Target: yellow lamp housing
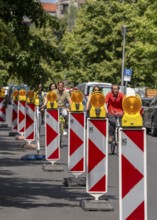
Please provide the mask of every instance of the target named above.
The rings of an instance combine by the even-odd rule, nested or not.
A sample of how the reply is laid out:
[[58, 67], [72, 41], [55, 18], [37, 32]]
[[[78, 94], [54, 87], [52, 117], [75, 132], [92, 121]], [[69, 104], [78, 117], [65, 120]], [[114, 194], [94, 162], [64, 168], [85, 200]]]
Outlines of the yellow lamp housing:
[[94, 92], [91, 94], [90, 105], [91, 103], [91, 108], [89, 114], [90, 118], [102, 118], [106, 117], [106, 112], [104, 104], [105, 106], [105, 98], [103, 93], [101, 92]]
[[34, 103], [35, 102], [34, 95], [34, 91], [29, 90], [27, 94], [27, 103]]
[[83, 100], [83, 95], [81, 91], [77, 90], [76, 90], [72, 92], [71, 95], [72, 104], [71, 104], [70, 108], [72, 112], [82, 112], [84, 111], [84, 107], [82, 102]]
[[14, 101], [18, 101], [19, 91], [18, 90], [14, 90], [13, 94], [12, 95]]
[[5, 96], [5, 90], [2, 88], [0, 88], [0, 98], [4, 98]]
[[128, 96], [124, 97], [122, 104], [123, 110], [124, 110], [124, 114], [122, 118], [122, 127], [141, 127], [143, 126], [143, 122], [142, 117], [140, 113], [141, 107], [142, 107], [142, 103], [140, 97], [136, 95], [134, 96]]
[[58, 108], [57, 101], [56, 102], [57, 98], [56, 92], [55, 94], [53, 91], [49, 91], [51, 92], [48, 92], [47, 97], [47, 103], [46, 108], [49, 109], [57, 109]]
[[39, 95], [37, 90], [35, 93], [34, 91], [34, 102], [36, 106], [39, 106]]
[[19, 91], [19, 97], [18, 97], [20, 101], [26, 101], [26, 90], [22, 89]]

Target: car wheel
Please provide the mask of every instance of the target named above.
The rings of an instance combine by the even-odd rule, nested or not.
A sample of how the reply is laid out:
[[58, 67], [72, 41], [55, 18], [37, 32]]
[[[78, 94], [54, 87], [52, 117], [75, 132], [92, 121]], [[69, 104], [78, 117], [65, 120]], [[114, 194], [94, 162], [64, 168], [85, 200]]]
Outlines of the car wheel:
[[157, 136], [157, 129], [155, 127], [154, 121], [152, 121], [151, 128], [151, 136]]

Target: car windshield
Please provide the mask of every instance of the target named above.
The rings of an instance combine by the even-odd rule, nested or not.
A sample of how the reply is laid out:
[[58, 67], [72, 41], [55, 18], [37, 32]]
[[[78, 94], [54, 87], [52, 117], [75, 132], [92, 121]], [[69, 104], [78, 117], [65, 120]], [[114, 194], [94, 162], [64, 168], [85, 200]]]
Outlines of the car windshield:
[[149, 105], [152, 100], [153, 99], [148, 100], [150, 99], [145, 99], [143, 100], [142, 101], [142, 106], [145, 106], [143, 107], [149, 106]]
[[[101, 90], [105, 96], [106, 94], [107, 96], [107, 93], [111, 91], [111, 88], [109, 87], [101, 87], [100, 85]], [[94, 87], [95, 86], [90, 86], [88, 92], [89, 90], [88, 94], [92, 93], [92, 91]]]

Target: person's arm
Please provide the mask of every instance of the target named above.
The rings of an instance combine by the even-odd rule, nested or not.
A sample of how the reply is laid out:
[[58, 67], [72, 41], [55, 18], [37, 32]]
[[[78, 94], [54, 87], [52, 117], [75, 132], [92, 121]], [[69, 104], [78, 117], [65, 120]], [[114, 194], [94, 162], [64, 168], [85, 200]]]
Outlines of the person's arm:
[[69, 93], [67, 91], [66, 96], [66, 98], [70, 106], [72, 103], [72, 101]]
[[90, 94], [87, 101], [86, 106], [86, 110], [89, 110], [90, 101], [91, 97], [91, 94]]

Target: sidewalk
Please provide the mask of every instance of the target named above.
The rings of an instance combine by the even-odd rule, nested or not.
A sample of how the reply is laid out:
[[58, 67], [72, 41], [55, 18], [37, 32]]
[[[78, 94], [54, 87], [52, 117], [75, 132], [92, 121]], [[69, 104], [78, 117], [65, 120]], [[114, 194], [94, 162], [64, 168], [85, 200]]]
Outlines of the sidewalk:
[[[65, 172], [44, 172], [42, 169], [42, 165], [46, 161], [22, 161], [21, 157], [27, 154], [32, 154], [37, 152], [33, 150], [25, 150], [21, 148], [23, 141], [15, 140], [15, 137], [8, 137], [9, 130], [0, 128], [0, 153], [1, 157], [0, 162], [0, 202], [0, 220], [49, 220], [92, 220], [90, 219], [99, 220], [118, 220], [118, 198], [115, 194], [114, 184], [108, 188], [112, 191], [113, 189], [113, 195], [110, 194], [110, 198], [113, 202], [115, 210], [114, 212], [85, 212], [80, 206], [80, 200], [84, 198], [93, 198], [88, 194], [86, 192], [85, 187], [65, 187], [62, 182], [64, 177], [72, 176], [67, 172], [67, 146], [61, 149], [61, 160], [58, 162], [65, 168]], [[41, 154], [44, 154], [44, 133], [41, 134]], [[66, 138], [64, 141], [67, 142]]]

